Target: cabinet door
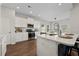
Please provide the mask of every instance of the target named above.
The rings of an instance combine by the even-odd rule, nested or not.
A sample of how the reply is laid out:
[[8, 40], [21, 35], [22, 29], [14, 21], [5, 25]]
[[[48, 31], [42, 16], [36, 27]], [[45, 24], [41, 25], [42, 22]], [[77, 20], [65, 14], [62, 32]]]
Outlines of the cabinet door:
[[2, 47], [1, 51], [2, 49], [1, 53], [2, 51], [1, 55], [4, 56], [5, 56], [6, 51], [7, 47], [6, 49], [7, 43], [6, 45], [7, 39], [7, 35], [3, 37], [2, 40], [2, 45], [1, 49]]
[[57, 49], [58, 46], [56, 42], [46, 39], [42, 38], [39, 37], [37, 40], [37, 55], [42, 56], [57, 56], [58, 54], [58, 47]]
[[16, 33], [15, 35], [16, 39], [16, 43], [17, 42], [28, 40], [28, 33]]
[[27, 19], [26, 18], [18, 17], [16, 15], [15, 19], [16, 17], [15, 22], [15, 26], [18, 27], [27, 27]]
[[15, 35], [16, 39], [15, 37], [16, 41], [17, 42], [22, 41], [22, 34], [20, 33], [16, 33]]
[[23, 41], [28, 40], [28, 33], [22, 33], [22, 39]]
[[0, 55], [1, 57], [2, 47], [1, 42], [0, 44]]

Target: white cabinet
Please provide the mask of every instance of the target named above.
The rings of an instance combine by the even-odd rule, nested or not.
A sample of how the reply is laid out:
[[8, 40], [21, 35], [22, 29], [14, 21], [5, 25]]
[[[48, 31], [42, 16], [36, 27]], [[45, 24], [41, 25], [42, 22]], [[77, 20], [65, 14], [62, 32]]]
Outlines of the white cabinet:
[[15, 26], [18, 27], [27, 27], [27, 19], [26, 18], [18, 17], [16, 15], [15, 22]]
[[0, 36], [0, 55], [1, 57], [2, 49], [2, 43], [1, 45], [2, 41]]
[[2, 47], [1, 42], [0, 44], [0, 55], [1, 57]]
[[28, 33], [27, 32], [25, 33], [15, 33], [15, 38], [16, 42], [18, 42], [28, 40]]
[[7, 39], [8, 35], [8, 34], [2, 37], [4, 38], [0, 39], [2, 40], [1, 47], [1, 55], [4, 56], [5, 56], [5, 55], [7, 48], [7, 41], [8, 37]]
[[43, 38], [37, 37], [37, 55], [40, 56], [57, 56], [58, 54], [58, 44], [56, 42]]
[[13, 9], [11, 9], [3, 7], [1, 9], [1, 26], [2, 24], [1, 29], [1, 33], [4, 34], [10, 34], [8, 35], [7, 44], [10, 44], [14, 43], [15, 38], [14, 40], [15, 26], [14, 28], [15, 22], [15, 10]]
[[7, 43], [6, 45], [7, 41], [7, 35], [4, 36], [3, 34], [1, 37], [0, 35], [0, 56], [5, 56], [6, 51], [6, 47]]
[[16, 16], [15, 21], [15, 26], [18, 27], [27, 27], [27, 24], [34, 24], [35, 20], [31, 18], [27, 18]]

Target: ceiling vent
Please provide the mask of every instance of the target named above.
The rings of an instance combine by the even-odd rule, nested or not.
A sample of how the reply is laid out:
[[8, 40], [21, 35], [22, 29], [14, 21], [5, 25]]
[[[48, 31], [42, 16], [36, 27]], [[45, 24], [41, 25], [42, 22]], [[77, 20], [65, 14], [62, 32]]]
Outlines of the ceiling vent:
[[32, 8], [29, 4], [28, 7], [28, 8]]

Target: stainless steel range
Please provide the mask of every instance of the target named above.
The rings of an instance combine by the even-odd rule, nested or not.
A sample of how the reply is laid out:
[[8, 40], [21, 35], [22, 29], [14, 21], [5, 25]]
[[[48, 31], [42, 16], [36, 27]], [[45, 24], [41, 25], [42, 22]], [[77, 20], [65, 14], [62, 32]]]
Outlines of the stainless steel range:
[[35, 39], [35, 35], [34, 26], [33, 24], [29, 24], [26, 26], [29, 28], [25, 31], [28, 32], [28, 39], [30, 40], [31, 39]]

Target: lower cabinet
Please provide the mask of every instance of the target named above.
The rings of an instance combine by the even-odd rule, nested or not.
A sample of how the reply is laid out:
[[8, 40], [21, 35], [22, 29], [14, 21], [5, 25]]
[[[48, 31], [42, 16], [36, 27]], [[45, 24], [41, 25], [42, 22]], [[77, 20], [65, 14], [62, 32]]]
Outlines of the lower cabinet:
[[18, 42], [28, 40], [28, 33], [15, 33], [15, 38], [16, 42]]
[[0, 42], [0, 55], [1, 57], [2, 49], [1, 40]]
[[4, 42], [2, 45], [2, 51], [1, 55], [4, 56], [5, 56], [5, 54], [7, 50], [7, 46]]
[[58, 44], [55, 42], [48, 39], [37, 37], [38, 38], [37, 41], [37, 55], [40, 56], [57, 56], [58, 54]]
[[2, 38], [1, 49], [1, 55], [4, 56], [5, 56], [5, 55], [7, 48], [7, 39], [8, 35], [6, 35]]

